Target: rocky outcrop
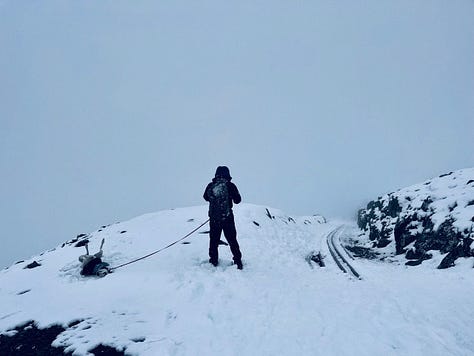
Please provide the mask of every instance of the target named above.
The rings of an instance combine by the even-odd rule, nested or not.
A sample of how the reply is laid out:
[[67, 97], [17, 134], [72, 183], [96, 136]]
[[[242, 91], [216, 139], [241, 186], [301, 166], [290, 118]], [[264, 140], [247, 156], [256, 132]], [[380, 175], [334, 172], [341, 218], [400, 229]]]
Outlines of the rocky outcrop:
[[[52, 346], [53, 342], [57, 336], [67, 329], [61, 325], [56, 324], [45, 328], [39, 328], [33, 320], [0, 334], [0, 355], [13, 355], [36, 356], [61, 356], [65, 355], [69, 356], [74, 354], [71, 352], [67, 352], [65, 347], [58, 347]], [[118, 356], [124, 356], [125, 352], [106, 345], [99, 344], [88, 350], [90, 354], [95, 355]], [[68, 327], [72, 327], [76, 324], [72, 322]]]
[[455, 261], [461, 257], [474, 257], [474, 169], [466, 169], [446, 174], [425, 182], [388, 194], [370, 202], [365, 209], [360, 210], [358, 216], [358, 224], [374, 248], [383, 250], [387, 253], [398, 255], [404, 254], [408, 265], [417, 265], [432, 257], [431, 251], [438, 251], [445, 256], [437, 268], [447, 268], [455, 265]]

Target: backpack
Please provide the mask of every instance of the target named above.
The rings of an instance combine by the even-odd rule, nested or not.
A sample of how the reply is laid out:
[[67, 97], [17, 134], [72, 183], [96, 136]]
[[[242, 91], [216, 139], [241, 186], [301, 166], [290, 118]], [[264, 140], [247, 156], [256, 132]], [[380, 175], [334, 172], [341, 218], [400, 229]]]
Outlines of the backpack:
[[231, 215], [232, 209], [232, 203], [227, 180], [222, 178], [214, 180], [211, 185], [208, 193], [210, 202], [209, 210], [209, 214], [211, 218], [223, 221], [224, 220]]

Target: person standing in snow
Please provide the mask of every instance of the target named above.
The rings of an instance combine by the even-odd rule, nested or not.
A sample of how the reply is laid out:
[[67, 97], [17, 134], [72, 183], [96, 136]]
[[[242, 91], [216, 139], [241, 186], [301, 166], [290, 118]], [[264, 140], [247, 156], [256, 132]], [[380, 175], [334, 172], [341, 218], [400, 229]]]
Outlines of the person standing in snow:
[[231, 182], [232, 177], [227, 166], [220, 166], [216, 168], [215, 178], [207, 186], [203, 196], [205, 200], [209, 202], [210, 233], [209, 256], [209, 261], [213, 266], [218, 266], [218, 247], [222, 230], [232, 252], [234, 261], [238, 269], [243, 269], [242, 257], [237, 239], [237, 234], [235, 226], [233, 211], [232, 212], [233, 203], [238, 204], [241, 202], [241, 196], [235, 184]]

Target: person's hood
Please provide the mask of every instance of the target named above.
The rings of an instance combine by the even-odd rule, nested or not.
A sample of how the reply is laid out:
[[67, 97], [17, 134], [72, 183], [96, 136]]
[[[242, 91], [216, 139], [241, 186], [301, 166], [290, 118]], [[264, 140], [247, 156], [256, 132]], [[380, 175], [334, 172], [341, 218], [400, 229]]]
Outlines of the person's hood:
[[230, 181], [233, 178], [230, 176], [230, 172], [228, 167], [224, 166], [218, 166], [216, 170], [215, 176], [216, 180], [218, 178], [222, 178], [226, 179]]

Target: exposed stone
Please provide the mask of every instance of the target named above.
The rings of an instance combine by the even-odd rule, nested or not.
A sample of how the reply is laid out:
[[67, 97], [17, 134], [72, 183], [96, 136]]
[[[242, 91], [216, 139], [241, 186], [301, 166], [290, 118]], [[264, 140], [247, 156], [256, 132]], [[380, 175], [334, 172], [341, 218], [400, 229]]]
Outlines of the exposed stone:
[[115, 348], [105, 345], [101, 344], [90, 350], [88, 351], [91, 353], [96, 356], [124, 356], [126, 355], [124, 351], [115, 349]]
[[[52, 346], [53, 341], [67, 328], [57, 324], [46, 328], [38, 328], [34, 321], [33, 320], [9, 330], [3, 334], [0, 334], [0, 355], [37, 356], [67, 356], [72, 355], [72, 352], [66, 352], [64, 347], [56, 347]], [[125, 350], [119, 350], [107, 345], [100, 344], [87, 351], [95, 356], [126, 356]], [[68, 328], [77, 326], [82, 320], [77, 320], [69, 323]]]
[[[474, 170], [470, 170], [451, 172], [416, 186], [411, 187], [386, 195], [368, 203], [366, 209], [359, 209], [357, 222], [359, 227], [364, 231], [373, 248], [384, 249], [384, 254], [404, 255], [409, 261], [406, 265], [416, 265], [427, 259], [433, 258], [429, 251], [436, 250], [443, 254], [447, 254], [438, 268], [445, 268], [455, 265], [455, 260], [460, 257], [473, 257], [474, 253], [471, 249], [466, 247], [466, 238], [471, 236], [474, 226], [468, 222], [462, 210], [474, 206], [474, 187], [468, 186], [459, 186], [455, 181], [459, 176], [463, 178], [468, 174], [472, 177]], [[460, 226], [456, 218], [464, 216], [464, 220]], [[474, 222], [474, 215], [470, 221]], [[474, 182], [471, 178], [468, 183]]]
[[31, 269], [41, 266], [41, 264], [36, 261], [33, 261], [33, 262], [25, 266], [24, 269]]
[[36, 356], [54, 356], [71, 355], [71, 353], [65, 353], [64, 348], [58, 347], [54, 347], [51, 345], [58, 335], [65, 330], [61, 325], [53, 325], [47, 328], [41, 329], [38, 328], [34, 321], [31, 321], [8, 331], [13, 331], [14, 332], [7, 335], [0, 335], [0, 355], [13, 355]]
[[266, 214], [270, 219], [274, 219], [276, 218], [272, 215], [271, 214], [268, 208], [266, 208]]
[[74, 247], [82, 247], [88, 244], [89, 244], [89, 240], [88, 239], [84, 239], [80, 241], [75, 244]]
[[470, 248], [471, 242], [472, 244], [472, 239], [468, 238], [463, 238], [461, 242], [454, 248], [449, 252], [447, 256], [445, 256], [438, 267], [438, 269], [443, 269], [451, 267], [455, 265], [455, 261], [460, 257], [467, 257], [472, 256], [472, 252]]
[[379, 258], [379, 254], [377, 253], [373, 250], [369, 248], [361, 246], [355, 245], [345, 245], [346, 249], [350, 251], [354, 257], [359, 257], [369, 259], [375, 259]]
[[309, 263], [312, 261], [321, 267], [325, 267], [324, 258], [321, 253], [322, 252], [317, 252], [313, 251], [306, 257], [306, 261]]
[[419, 260], [411, 260], [406, 262], [405, 265], [410, 266], [415, 266], [419, 265], [424, 261], [421, 259]]
[[444, 174], [443, 174], [439, 176], [440, 178], [452, 175], [453, 174], [452, 170], [451, 172]]

